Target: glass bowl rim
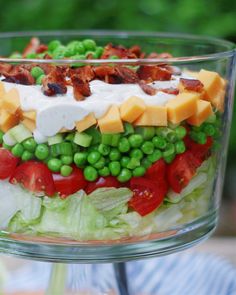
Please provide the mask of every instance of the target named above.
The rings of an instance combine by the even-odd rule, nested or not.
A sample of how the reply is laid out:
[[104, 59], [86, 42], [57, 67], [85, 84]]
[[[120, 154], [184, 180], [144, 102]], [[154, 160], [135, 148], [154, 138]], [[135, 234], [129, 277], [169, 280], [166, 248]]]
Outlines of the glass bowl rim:
[[124, 31], [110, 30], [55, 30], [57, 31], [50, 30], [48, 31], [33, 31], [11, 32], [0, 33], [0, 42], [5, 38], [35, 37], [50, 37], [50, 36], [54, 37], [62, 35], [73, 36], [79, 35], [81, 36], [86, 35], [103, 37], [110, 36], [119, 38], [140, 37], [164, 38], [186, 40], [203, 42], [210, 45], [220, 45], [226, 49], [220, 52], [200, 55], [175, 57], [166, 59], [160, 58], [138, 59], [117, 59], [113, 60], [103, 59], [90, 59], [85, 60], [73, 59], [27, 59], [23, 58], [19, 59], [0, 57], [0, 62], [29, 63], [49, 64], [54, 63], [60, 65], [69, 65], [72, 63], [83, 63], [84, 65], [99, 64], [120, 64], [127, 64], [131, 65], [142, 64], [173, 63], [178, 64], [183, 63], [189, 63], [213, 60], [234, 56], [236, 53], [236, 44], [230, 41], [224, 39], [212, 37], [204, 35], [198, 35], [179, 33], [157, 32]]

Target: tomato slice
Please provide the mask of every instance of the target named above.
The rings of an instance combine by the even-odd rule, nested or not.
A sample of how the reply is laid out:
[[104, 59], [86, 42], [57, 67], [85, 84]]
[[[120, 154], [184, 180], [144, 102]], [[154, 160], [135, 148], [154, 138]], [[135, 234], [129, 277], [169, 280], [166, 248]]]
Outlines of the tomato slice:
[[161, 179], [165, 179], [166, 177], [166, 173], [167, 165], [163, 159], [161, 159], [157, 161], [150, 167], [148, 169], [145, 176], [150, 179], [157, 180]]
[[0, 148], [0, 179], [6, 179], [10, 177], [14, 172], [19, 161], [19, 158], [16, 158], [9, 150], [2, 148]]
[[182, 154], [177, 155], [171, 164], [168, 165], [167, 170], [167, 176], [168, 182], [174, 192], [175, 191], [176, 193], [180, 193], [184, 187], [188, 184], [192, 177], [195, 175], [197, 167], [199, 167], [199, 160], [195, 158], [191, 151], [187, 151]]
[[58, 192], [61, 197], [65, 198], [70, 195], [75, 193], [80, 190], [85, 188], [87, 184], [87, 182], [84, 177], [83, 172], [79, 169], [77, 167], [73, 166], [73, 170], [71, 174], [70, 175], [65, 177], [58, 173], [58, 174], [55, 173], [52, 175], [56, 192]]
[[87, 194], [89, 194], [98, 188], [107, 187], [113, 187], [117, 188], [121, 186], [121, 185], [118, 180], [114, 177], [113, 176], [110, 176], [106, 177], [100, 177], [94, 182], [89, 182], [85, 190]]
[[155, 182], [149, 179], [142, 177], [135, 177], [130, 180], [130, 187], [133, 192], [133, 196], [129, 202], [129, 207], [133, 209], [137, 212], [142, 216], [144, 216], [150, 213], [160, 206], [165, 196], [164, 190], [163, 189], [161, 185], [160, 186]]
[[202, 162], [208, 158], [210, 150], [213, 144], [213, 140], [212, 137], [208, 136], [205, 144], [201, 144], [197, 143], [194, 141], [188, 136], [186, 136], [184, 140], [187, 148], [199, 162], [199, 167], [202, 163]]
[[55, 189], [51, 172], [50, 171], [47, 166], [43, 163], [34, 161], [29, 161], [19, 165], [15, 170], [9, 181], [10, 183], [14, 184], [18, 183], [20, 184], [26, 189], [30, 191], [40, 195], [45, 193], [47, 196], [51, 196], [55, 194]]

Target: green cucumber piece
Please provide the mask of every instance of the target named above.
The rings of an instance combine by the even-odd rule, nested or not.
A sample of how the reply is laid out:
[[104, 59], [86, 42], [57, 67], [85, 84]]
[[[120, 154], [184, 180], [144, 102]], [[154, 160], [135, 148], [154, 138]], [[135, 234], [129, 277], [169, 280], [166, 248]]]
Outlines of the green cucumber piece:
[[139, 127], [135, 128], [135, 132], [141, 135], [143, 135], [141, 136], [145, 139], [143, 140], [148, 140], [152, 139], [155, 135], [155, 127], [151, 127], [152, 126], [148, 127]]
[[10, 130], [6, 132], [3, 136], [3, 142], [9, 146], [14, 146], [17, 142], [14, 137], [10, 134]]
[[113, 134], [112, 137], [110, 145], [113, 147], [117, 147], [119, 143], [121, 136], [121, 134]]
[[61, 143], [55, 144], [50, 146], [50, 153], [51, 157], [56, 157], [60, 155], [67, 156], [71, 156], [73, 155], [73, 151], [72, 144], [68, 142], [63, 142]]
[[111, 145], [112, 139], [112, 134], [102, 134], [101, 137], [102, 144], [109, 145]]
[[131, 134], [135, 133], [134, 132], [134, 126], [133, 128], [132, 124], [126, 122], [125, 124], [124, 122], [124, 131], [125, 129], [124, 134], [125, 136]]
[[49, 146], [60, 143], [63, 141], [63, 137], [62, 134], [55, 134], [57, 135], [48, 138], [48, 144]]
[[92, 136], [92, 140], [91, 144], [93, 145], [101, 143], [101, 135], [100, 131], [97, 128], [93, 127], [89, 127], [91, 128], [87, 129], [85, 133], [91, 136]]
[[32, 137], [32, 132], [28, 129], [22, 124], [19, 124], [8, 131], [11, 136], [19, 143], [20, 143], [27, 139]]
[[91, 144], [92, 140], [92, 136], [89, 135], [83, 132], [79, 133], [80, 132], [76, 132], [75, 135], [74, 139], [74, 143], [75, 143], [80, 146], [85, 147], [89, 147]]

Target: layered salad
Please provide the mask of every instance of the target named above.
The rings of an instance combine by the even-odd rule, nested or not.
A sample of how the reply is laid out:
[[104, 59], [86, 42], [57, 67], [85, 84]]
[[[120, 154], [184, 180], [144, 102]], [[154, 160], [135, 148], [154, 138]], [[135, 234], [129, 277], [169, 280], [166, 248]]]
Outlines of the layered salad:
[[[226, 82], [218, 73], [204, 69], [196, 71], [171, 66], [169, 62], [170, 54], [154, 52], [146, 53], [137, 45], [128, 48], [122, 45], [105, 44], [101, 46], [91, 39], [76, 40], [64, 45], [58, 39], [44, 45], [38, 38], [33, 38], [22, 52], [14, 52], [9, 58], [24, 58], [25, 62], [0, 63], [1, 82], [0, 89], [0, 228], [5, 231], [19, 233], [67, 238], [80, 241], [95, 240], [110, 240], [151, 234], [175, 228], [182, 224], [191, 222], [207, 213], [213, 188], [216, 163], [217, 142], [221, 132], [221, 115], [224, 110], [224, 102]], [[164, 62], [155, 64], [141, 63], [130, 64], [121, 60], [162, 58]], [[75, 62], [59, 64], [55, 60], [72, 60]], [[38, 59], [45, 59], [44, 63], [37, 62]], [[101, 58], [105, 63], [96, 63]]]

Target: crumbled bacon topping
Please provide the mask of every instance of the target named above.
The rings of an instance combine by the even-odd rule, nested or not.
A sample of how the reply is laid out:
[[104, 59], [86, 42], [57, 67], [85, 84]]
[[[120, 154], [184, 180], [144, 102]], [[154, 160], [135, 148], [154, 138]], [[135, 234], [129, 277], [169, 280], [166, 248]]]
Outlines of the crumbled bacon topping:
[[34, 79], [30, 73], [30, 71], [26, 69], [22, 66], [14, 66], [16, 67], [12, 67], [10, 71], [6, 71], [2, 72], [2, 75], [5, 76], [5, 80], [4, 78], [3, 81], [8, 82], [19, 84], [27, 85], [31, 85], [35, 84], [35, 80]]
[[178, 95], [179, 93], [179, 89], [175, 88], [160, 88], [157, 90], [163, 92], [167, 94]]
[[33, 37], [27, 45], [25, 49], [24, 48], [22, 56], [25, 57], [29, 54], [32, 53], [36, 53], [36, 52], [40, 45], [40, 40], [38, 38], [34, 37]]
[[202, 82], [196, 79], [190, 79], [180, 78], [180, 87], [181, 87], [185, 90], [199, 92], [200, 94], [203, 90], [204, 84], [203, 86]]
[[75, 75], [76, 76], [72, 76], [71, 81], [72, 79], [73, 90], [74, 98], [78, 101], [84, 100], [85, 98], [86, 97], [91, 95], [91, 91], [90, 88], [89, 83], [82, 80]]
[[123, 46], [119, 45], [114, 45], [110, 43], [109, 44], [105, 46], [104, 51], [101, 57], [101, 59], [107, 59], [112, 56], [116, 56], [122, 59], [127, 59], [136, 58], [138, 57], [135, 52], [135, 51], [128, 49]]
[[42, 82], [43, 84], [43, 90], [44, 94], [48, 96], [52, 96], [58, 94], [65, 94], [67, 91], [66, 83], [64, 74], [63, 69], [59, 67], [55, 67], [49, 74], [44, 77]]
[[154, 88], [150, 85], [148, 85], [144, 82], [146, 81], [141, 80], [137, 83], [139, 83], [139, 85], [143, 91], [147, 94], [152, 96], [156, 94], [157, 93], [157, 89]]
[[137, 71], [138, 76], [141, 80], [145, 80], [147, 82], [157, 81], [161, 81], [170, 80], [172, 75], [172, 72], [168, 69], [167, 68], [160, 65], [149, 65], [141, 65]]

